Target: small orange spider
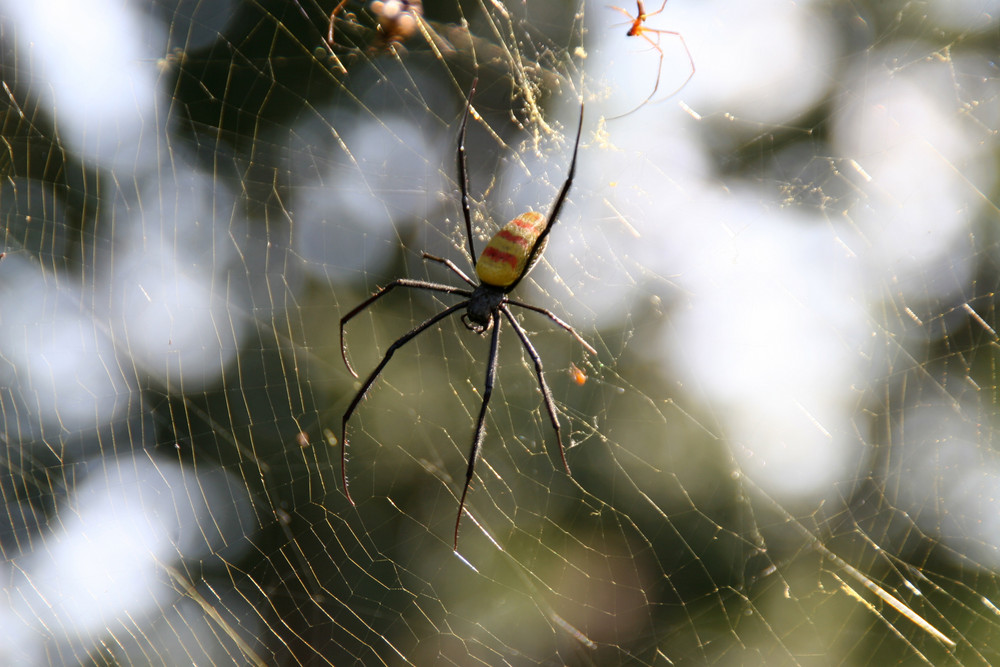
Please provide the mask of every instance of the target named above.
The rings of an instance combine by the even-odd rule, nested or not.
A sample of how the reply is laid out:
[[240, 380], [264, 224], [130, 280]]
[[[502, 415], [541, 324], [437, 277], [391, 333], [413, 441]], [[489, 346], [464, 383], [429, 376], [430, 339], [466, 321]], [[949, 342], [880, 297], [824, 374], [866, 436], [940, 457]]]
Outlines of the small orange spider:
[[[659, 9], [653, 12], [647, 13], [642, 0], [636, 0], [637, 8], [637, 14], [633, 16], [624, 9], [616, 6], [610, 7], [627, 17], [631, 23], [626, 35], [630, 37], [640, 37], [649, 43], [659, 54], [659, 61], [656, 79], [653, 90], [639, 105], [630, 111], [609, 119], [611, 120], [630, 115], [649, 102], [656, 93], [660, 83], [664, 54], [659, 44], [660, 35], [675, 35], [680, 41], [684, 49], [690, 64], [690, 73], [684, 81], [671, 95], [675, 94], [685, 87], [695, 73], [695, 63], [683, 36], [678, 31], [650, 28], [644, 25], [648, 19], [659, 14], [664, 11], [668, 0], [664, 0]], [[655, 41], [647, 33], [657, 34]]]
[[[378, 26], [380, 47], [386, 47], [405, 41], [417, 31], [419, 19], [423, 16], [423, 9], [421, 0], [375, 0], [369, 4], [369, 11], [377, 18]], [[336, 17], [349, 0], [341, 0], [330, 14], [329, 26], [327, 40], [330, 46], [334, 46], [334, 26]]]
[[419, 21], [423, 15], [423, 9], [421, 0], [376, 0], [371, 3], [370, 9], [377, 18], [381, 37], [382, 45], [388, 47], [395, 43], [404, 42], [417, 32]]

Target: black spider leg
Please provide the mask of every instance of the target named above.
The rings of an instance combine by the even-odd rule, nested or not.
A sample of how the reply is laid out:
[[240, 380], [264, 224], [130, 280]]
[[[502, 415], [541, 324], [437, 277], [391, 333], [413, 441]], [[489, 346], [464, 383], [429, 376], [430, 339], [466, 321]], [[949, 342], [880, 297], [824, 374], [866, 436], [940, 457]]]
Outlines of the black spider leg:
[[455, 525], [454, 542], [454, 550], [457, 551], [457, 546], [460, 522], [463, 514], [466, 497], [473, 477], [475, 465], [478, 458], [484, 431], [485, 419], [487, 408], [492, 392], [495, 379], [501, 320], [494, 313], [490, 353], [488, 361], [484, 394], [469, 457], [465, 483], [461, 497]]
[[597, 356], [597, 351], [583, 339], [579, 333], [570, 325], [562, 320], [549, 310], [536, 306], [513, 300], [508, 299], [505, 303], [537, 312], [546, 316], [556, 324], [568, 332], [591, 354]]
[[[392, 343], [381, 361], [364, 382], [345, 412], [342, 423], [342, 454], [341, 458], [342, 478], [345, 495], [352, 505], [355, 504], [349, 493], [346, 472], [346, 449], [348, 444], [347, 433], [347, 424], [350, 417], [371, 386], [392, 357], [395, 351], [425, 330], [434, 324], [468, 305], [468, 301], [462, 301], [433, 316], [402, 336]], [[450, 287], [448, 291], [460, 292]]]
[[[581, 101], [579, 118], [574, 149], [566, 179], [550, 211], [545, 227], [536, 240], [524, 263], [524, 267], [532, 267], [538, 255], [544, 247], [547, 236], [550, 232], [553, 225], [557, 219], [572, 184], [575, 174], [579, 146], [581, 135], [584, 110], [584, 105]], [[504, 288], [505, 293], [511, 293], [529, 271], [525, 270], [509, 285]]]
[[572, 474], [568, 465], [561, 437], [558, 415], [550, 390], [543, 376], [543, 368], [541, 359], [523, 328], [515, 319], [507, 306], [503, 305], [501, 310], [513, 327], [533, 362], [540, 389], [555, 432], [563, 465], [568, 475]]
[[345, 334], [345, 324], [378, 299], [385, 295], [395, 288], [400, 286], [456, 294], [466, 297], [471, 297], [471, 291], [446, 285], [411, 279], [397, 279], [379, 290], [340, 319], [340, 340], [342, 357], [349, 372], [357, 379], [358, 375], [348, 361]]
[[475, 269], [478, 255], [475, 250], [474, 245], [468, 189], [468, 180], [466, 158], [465, 142], [467, 123], [470, 114], [472, 98], [475, 92], [478, 81], [478, 76], [473, 81], [469, 94], [459, 133], [457, 163], [463, 216], [465, 222], [471, 262]]
[[450, 260], [432, 255], [425, 252], [423, 254], [423, 259], [440, 263], [444, 265], [455, 273], [468, 284], [473, 287], [478, 287], [477, 283], [471, 279]]

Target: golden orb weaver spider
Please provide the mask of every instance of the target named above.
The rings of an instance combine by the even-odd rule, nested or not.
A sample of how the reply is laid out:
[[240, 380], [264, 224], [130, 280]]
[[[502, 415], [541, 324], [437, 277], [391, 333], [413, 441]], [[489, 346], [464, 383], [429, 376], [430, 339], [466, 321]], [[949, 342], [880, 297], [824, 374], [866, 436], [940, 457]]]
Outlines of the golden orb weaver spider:
[[349, 493], [346, 470], [347, 430], [348, 420], [397, 349], [436, 323], [465, 308], [461, 318], [466, 328], [481, 335], [492, 329], [484, 392], [473, 439], [455, 526], [454, 548], [457, 552], [459, 528], [484, 433], [486, 411], [494, 384], [502, 315], [510, 323], [533, 363], [538, 382], [556, 437], [561, 458], [567, 474], [571, 474], [565, 455], [555, 403], [543, 375], [542, 361], [523, 328], [514, 317], [509, 306], [515, 306], [542, 314], [575, 337], [590, 354], [598, 354], [571, 326], [546, 309], [511, 299], [507, 297], [536, 264], [546, 244], [548, 235], [561, 210], [574, 178], [583, 118], [582, 101], [574, 148], [566, 179], [546, 218], [539, 213], [528, 211], [509, 222], [492, 237], [477, 261], [471, 219], [465, 146], [466, 129], [477, 80], [473, 80], [458, 136], [458, 179], [470, 258], [480, 282], [473, 281], [450, 260], [424, 253], [423, 259], [443, 264], [472, 288], [468, 289], [414, 279], [397, 279], [379, 290], [344, 316], [340, 322], [341, 351], [345, 365], [354, 377], [359, 377], [348, 361], [344, 332], [347, 322], [396, 287], [414, 288], [462, 296], [466, 299], [451, 306], [426, 320], [393, 342], [381, 361], [365, 380], [344, 413], [342, 424], [341, 468], [344, 492], [351, 505], [355, 504]]

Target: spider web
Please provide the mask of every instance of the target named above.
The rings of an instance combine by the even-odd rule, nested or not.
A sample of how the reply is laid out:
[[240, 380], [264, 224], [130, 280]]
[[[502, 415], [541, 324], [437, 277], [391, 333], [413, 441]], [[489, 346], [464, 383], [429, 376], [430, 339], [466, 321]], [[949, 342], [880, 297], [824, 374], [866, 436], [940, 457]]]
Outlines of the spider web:
[[[91, 2], [0, 3], [0, 359], [2, 664], [994, 664], [1000, 661], [1000, 460], [997, 453], [997, 124], [996, 3], [670, 2], [646, 27], [681, 32], [697, 66], [692, 73], [682, 44], [673, 35], [650, 33], [663, 55], [658, 93], [645, 105], [661, 64], [660, 51], [625, 34], [624, 16], [600, 3], [426, 1], [418, 31], [392, 46], [368, 3], [348, 2], [336, 17], [333, 47], [325, 43], [333, 2]], [[341, 417], [359, 386], [340, 361], [339, 317], [399, 276], [452, 283], [457, 276], [420, 258], [425, 250], [470, 269], [455, 177], [455, 137], [470, 81], [479, 75], [467, 145], [477, 250], [504, 221], [528, 209], [547, 211], [566, 175], [580, 99], [587, 106], [577, 179], [542, 260], [515, 295], [568, 321], [599, 351], [595, 358], [541, 314], [517, 313], [541, 355], [561, 418], [572, 478], [563, 471], [530, 360], [508, 326], [501, 340], [498, 376], [456, 555], [450, 540], [480, 400], [489, 343], [450, 318], [400, 349], [351, 420], [348, 473], [357, 508], [346, 502], [339, 477]], [[400, 289], [351, 321], [347, 334], [350, 360], [363, 378], [401, 334], [454, 302], [445, 295]]]

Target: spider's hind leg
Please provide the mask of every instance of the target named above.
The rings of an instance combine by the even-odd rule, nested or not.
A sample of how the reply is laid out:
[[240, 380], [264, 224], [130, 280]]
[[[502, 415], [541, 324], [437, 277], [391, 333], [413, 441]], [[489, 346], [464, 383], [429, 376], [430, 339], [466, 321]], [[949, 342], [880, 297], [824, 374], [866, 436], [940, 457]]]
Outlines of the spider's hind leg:
[[390, 292], [397, 287], [403, 287], [420, 289], [460, 295], [460, 296], [471, 297], [472, 293], [464, 289], [446, 285], [411, 279], [397, 279], [379, 290], [340, 319], [340, 340], [342, 356], [345, 365], [351, 374], [357, 379], [357, 374], [349, 362], [347, 356], [347, 349], [345, 335], [345, 326], [350, 320], [373, 303]]
[[475, 465], [478, 459], [485, 428], [485, 418], [488, 405], [492, 392], [495, 380], [500, 330], [500, 322], [497, 318], [494, 323], [483, 398], [478, 418], [468, 461], [465, 483], [461, 497], [455, 525], [454, 542], [454, 550], [457, 551], [459, 529], [467, 494], [469, 490], [474, 473]]
[[567, 474], [571, 474], [562, 440], [557, 410], [550, 390], [544, 378], [542, 362], [540, 357], [523, 328], [516, 320], [508, 308], [503, 306], [502, 311], [515, 330], [523, 345], [533, 362], [540, 389], [555, 433], [561, 459]]

